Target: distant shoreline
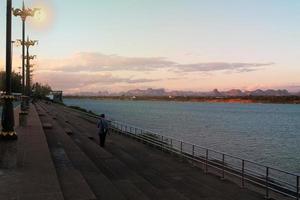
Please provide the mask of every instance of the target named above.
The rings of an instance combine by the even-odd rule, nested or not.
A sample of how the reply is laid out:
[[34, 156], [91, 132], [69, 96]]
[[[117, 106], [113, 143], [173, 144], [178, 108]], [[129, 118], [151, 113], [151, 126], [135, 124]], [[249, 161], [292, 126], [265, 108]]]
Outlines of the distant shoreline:
[[65, 99], [83, 99], [106, 100], [118, 100], [145, 101], [154, 101], [187, 102], [193, 102], [220, 103], [238, 103], [253, 104], [257, 103], [272, 104], [300, 104], [300, 96], [256, 96], [234, 97], [192, 97], [194, 96], [187, 97], [179, 96], [175, 97], [159, 96], [150, 97], [152, 96], [138, 96], [134, 97], [124, 96], [73, 96], [69, 95], [71, 96], [64, 96]]

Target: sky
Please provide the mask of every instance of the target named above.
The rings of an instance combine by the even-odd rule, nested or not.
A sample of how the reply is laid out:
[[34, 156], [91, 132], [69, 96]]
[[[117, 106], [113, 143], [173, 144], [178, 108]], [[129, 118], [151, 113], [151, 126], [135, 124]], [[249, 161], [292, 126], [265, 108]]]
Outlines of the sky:
[[[237, 89], [248, 90], [273, 88], [278, 89], [288, 89], [292, 91], [300, 91], [300, 25], [300, 1], [294, 0], [117, 0], [25, 0], [27, 7], [39, 7], [43, 9], [41, 16], [27, 19], [27, 32], [31, 39], [39, 40], [38, 46], [32, 48], [31, 52], [38, 56], [35, 64], [34, 81], [50, 84], [54, 90], [62, 90], [67, 93], [108, 91], [113, 92], [126, 91], [131, 89], [160, 88], [171, 90], [209, 91], [217, 88], [221, 90]], [[5, 60], [5, 0], [0, 5], [0, 67], [4, 68]], [[21, 19], [14, 17], [13, 26], [13, 39], [21, 38]], [[21, 47], [14, 46], [14, 67], [17, 72], [21, 63]], [[22, 0], [13, 0], [14, 7], [21, 7]]]

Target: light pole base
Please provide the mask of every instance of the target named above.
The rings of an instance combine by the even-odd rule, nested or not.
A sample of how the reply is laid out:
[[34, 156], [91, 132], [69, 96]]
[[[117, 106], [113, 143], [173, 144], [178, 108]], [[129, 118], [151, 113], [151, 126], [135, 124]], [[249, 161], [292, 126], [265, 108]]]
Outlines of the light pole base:
[[22, 111], [24, 112], [20, 112], [19, 115], [19, 126], [22, 127], [26, 127], [28, 123], [27, 124], [28, 119], [27, 121], [28, 117], [27, 118], [28, 114], [29, 113]]
[[26, 110], [25, 105], [26, 107], [25, 103], [25, 99], [23, 95], [21, 98], [21, 111], [25, 111]]
[[[13, 169], [17, 168], [17, 141], [19, 140], [11, 139], [9, 138], [14, 136], [8, 136], [8, 135], [2, 133], [2, 135], [6, 135], [7, 136], [1, 136], [4, 138], [0, 139], [0, 169]], [[15, 136], [16, 138], [16, 133]]]
[[21, 99], [21, 111], [27, 111], [29, 108], [29, 97], [27, 96], [22, 96]]

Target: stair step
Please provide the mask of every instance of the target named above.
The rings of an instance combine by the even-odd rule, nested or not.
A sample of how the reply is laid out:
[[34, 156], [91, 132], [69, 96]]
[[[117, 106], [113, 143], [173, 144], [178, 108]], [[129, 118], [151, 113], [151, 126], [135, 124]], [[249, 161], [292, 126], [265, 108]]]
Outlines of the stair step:
[[[64, 141], [60, 137], [59, 131], [60, 133], [59, 127], [53, 125], [53, 129], [44, 129], [52, 156], [56, 169], [61, 186], [64, 196], [65, 200], [95, 200], [96, 197], [89, 187], [85, 180], [79, 171], [75, 169], [70, 159], [65, 151], [64, 146]], [[51, 120], [48, 116], [42, 119], [45, 120]]]
[[[166, 199], [171, 200], [175, 199], [184, 200], [188, 200], [184, 196], [173, 189], [173, 190], [168, 187], [168, 190], [161, 190], [155, 187], [145, 179], [138, 175], [117, 159], [111, 154], [97, 145], [92, 143], [83, 136], [77, 135], [77, 137], [81, 137], [80, 141], [82, 141], [77, 145], [82, 145], [83, 147], [96, 148], [90, 152], [97, 151], [98, 155], [94, 155], [95, 157], [94, 159], [98, 166], [106, 175], [108, 177], [115, 182], [116, 181], [120, 181], [129, 180], [141, 191], [150, 199]], [[123, 190], [122, 186], [117, 184], [119, 189]], [[81, 127], [87, 130], [87, 127]], [[140, 165], [141, 163], [137, 164]], [[82, 150], [85, 151], [87, 150]]]
[[[145, 194], [135, 185], [133, 180], [138, 180], [137, 175], [128, 169], [127, 166], [118, 160], [112, 155], [103, 149], [98, 145], [87, 138], [83, 136], [77, 135], [79, 134], [75, 134], [70, 137], [75, 140], [75, 136], [80, 142], [76, 142], [81, 149], [96, 165], [114, 184], [128, 199], [149, 199], [146, 194]], [[127, 185], [127, 189], [124, 185], [125, 181]], [[138, 197], [140, 198], [133, 198]]]
[[52, 129], [53, 127], [54, 126], [50, 123], [43, 123], [43, 129]]
[[[166, 185], [162, 190], [160, 187], [156, 187], [150, 182], [146, 179], [141, 176], [136, 174], [135, 166], [139, 166], [143, 167], [143, 163], [137, 160], [128, 154], [125, 158], [134, 162], [134, 166], [128, 166], [124, 165], [121, 161], [121, 164], [116, 161], [118, 159], [112, 158], [117, 155], [110, 154], [106, 149], [100, 148], [100, 151], [97, 152], [101, 158], [92, 160], [103, 160], [98, 165], [101, 169], [111, 180], [120, 179], [125, 179], [129, 177], [134, 184], [134, 185], [151, 199], [166, 199], [171, 200], [175, 199], [184, 200], [189, 200], [185, 196], [174, 189], [168, 183], [164, 181]], [[83, 129], [85, 134], [88, 130], [91, 133], [96, 133], [97, 131], [96, 126], [92, 126], [95, 124], [90, 124], [86, 125], [86, 121], [83, 121], [83, 123], [77, 123], [75, 126], [80, 124], [80, 126], [74, 128], [75, 125], [71, 123], [70, 125], [74, 125], [71, 128], [75, 129], [74, 132], [79, 131]], [[98, 145], [90, 145], [91, 141], [85, 139], [81, 139], [75, 138], [73, 139], [77, 141], [78, 145], [87, 146], [91, 147], [92, 146], [96, 146], [97, 149], [99, 149]], [[110, 142], [107, 146], [108, 150], [117, 148], [114, 148], [120, 144], [113, 145], [112, 147]], [[130, 169], [128, 168], [135, 170], [134, 175], [130, 175], [132, 171], [131, 169], [129, 172], [125, 169]], [[119, 151], [127, 154], [125, 151], [121, 150]], [[71, 118], [70, 121], [74, 121]], [[118, 158], [120, 158], [118, 154]]]
[[[84, 136], [87, 132], [83, 133], [84, 135], [78, 134], [78, 131], [80, 131], [80, 128], [72, 126], [70, 127], [70, 124], [64, 124], [61, 126], [69, 127], [75, 133], [71, 137], [78, 145], [94, 162], [97, 166], [114, 184], [128, 199], [163, 199], [158, 197], [163, 197], [158, 195], [154, 195], [159, 192], [142, 178], [138, 176], [134, 173], [125, 165], [105, 150], [99, 147], [96, 143], [91, 141], [86, 137]], [[145, 189], [146, 184], [148, 188], [148, 192], [150, 189], [154, 194], [147, 194], [143, 192], [147, 190], [140, 190]], [[144, 187], [137, 187], [136, 183], [143, 183]], [[153, 198], [149, 198], [148, 196], [149, 195]], [[92, 153], [92, 156], [88, 155]]]
[[[95, 196], [99, 199], [125, 200], [126, 199], [121, 192], [118, 191], [113, 184], [95, 165], [80, 149], [71, 139], [68, 135], [65, 134], [65, 129], [57, 124], [57, 122], [53, 124], [55, 125], [55, 130], [58, 135], [60, 139], [61, 144], [66, 152], [71, 162], [72, 166], [78, 170], [84, 178], [89, 187], [93, 192]], [[78, 187], [75, 187], [79, 192]]]
[[148, 197], [144, 195], [144, 193], [139, 190], [131, 181], [125, 180], [117, 180], [119, 181], [114, 181], [114, 184], [117, 185], [117, 186], [128, 199], [133, 200], [149, 200], [149, 198]]

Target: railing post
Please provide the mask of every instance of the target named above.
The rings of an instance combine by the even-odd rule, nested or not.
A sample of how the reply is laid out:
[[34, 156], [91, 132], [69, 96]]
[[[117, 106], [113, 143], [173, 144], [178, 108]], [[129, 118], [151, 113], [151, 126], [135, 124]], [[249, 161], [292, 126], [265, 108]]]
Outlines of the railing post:
[[208, 171], [208, 152], [209, 154], [208, 149], [206, 149], [206, 153], [205, 162], [205, 173], [209, 172]]
[[240, 187], [244, 188], [244, 180], [245, 166], [245, 162], [246, 161], [242, 160], [242, 186]]
[[180, 151], [182, 154], [183, 150], [183, 142], [181, 140], [180, 145]]
[[163, 151], [164, 148], [164, 137], [162, 135], [161, 138], [162, 142], [161, 140], [161, 147]]
[[135, 135], [137, 135], [137, 128], [135, 128]]
[[224, 181], [225, 177], [225, 154], [222, 154], [222, 178]]
[[171, 137], [170, 142], [171, 148], [173, 148], [173, 139]]
[[266, 197], [264, 198], [269, 199], [269, 167], [266, 167], [266, 178], [265, 182], [266, 192]]
[[195, 154], [195, 145], [193, 143], [192, 148], [192, 155], [194, 158]]
[[296, 192], [297, 196], [297, 200], [299, 200], [300, 196], [299, 198], [300, 192], [300, 177], [298, 176], [296, 177], [297, 179], [296, 183], [297, 181], [297, 187], [296, 191], [298, 192]]

